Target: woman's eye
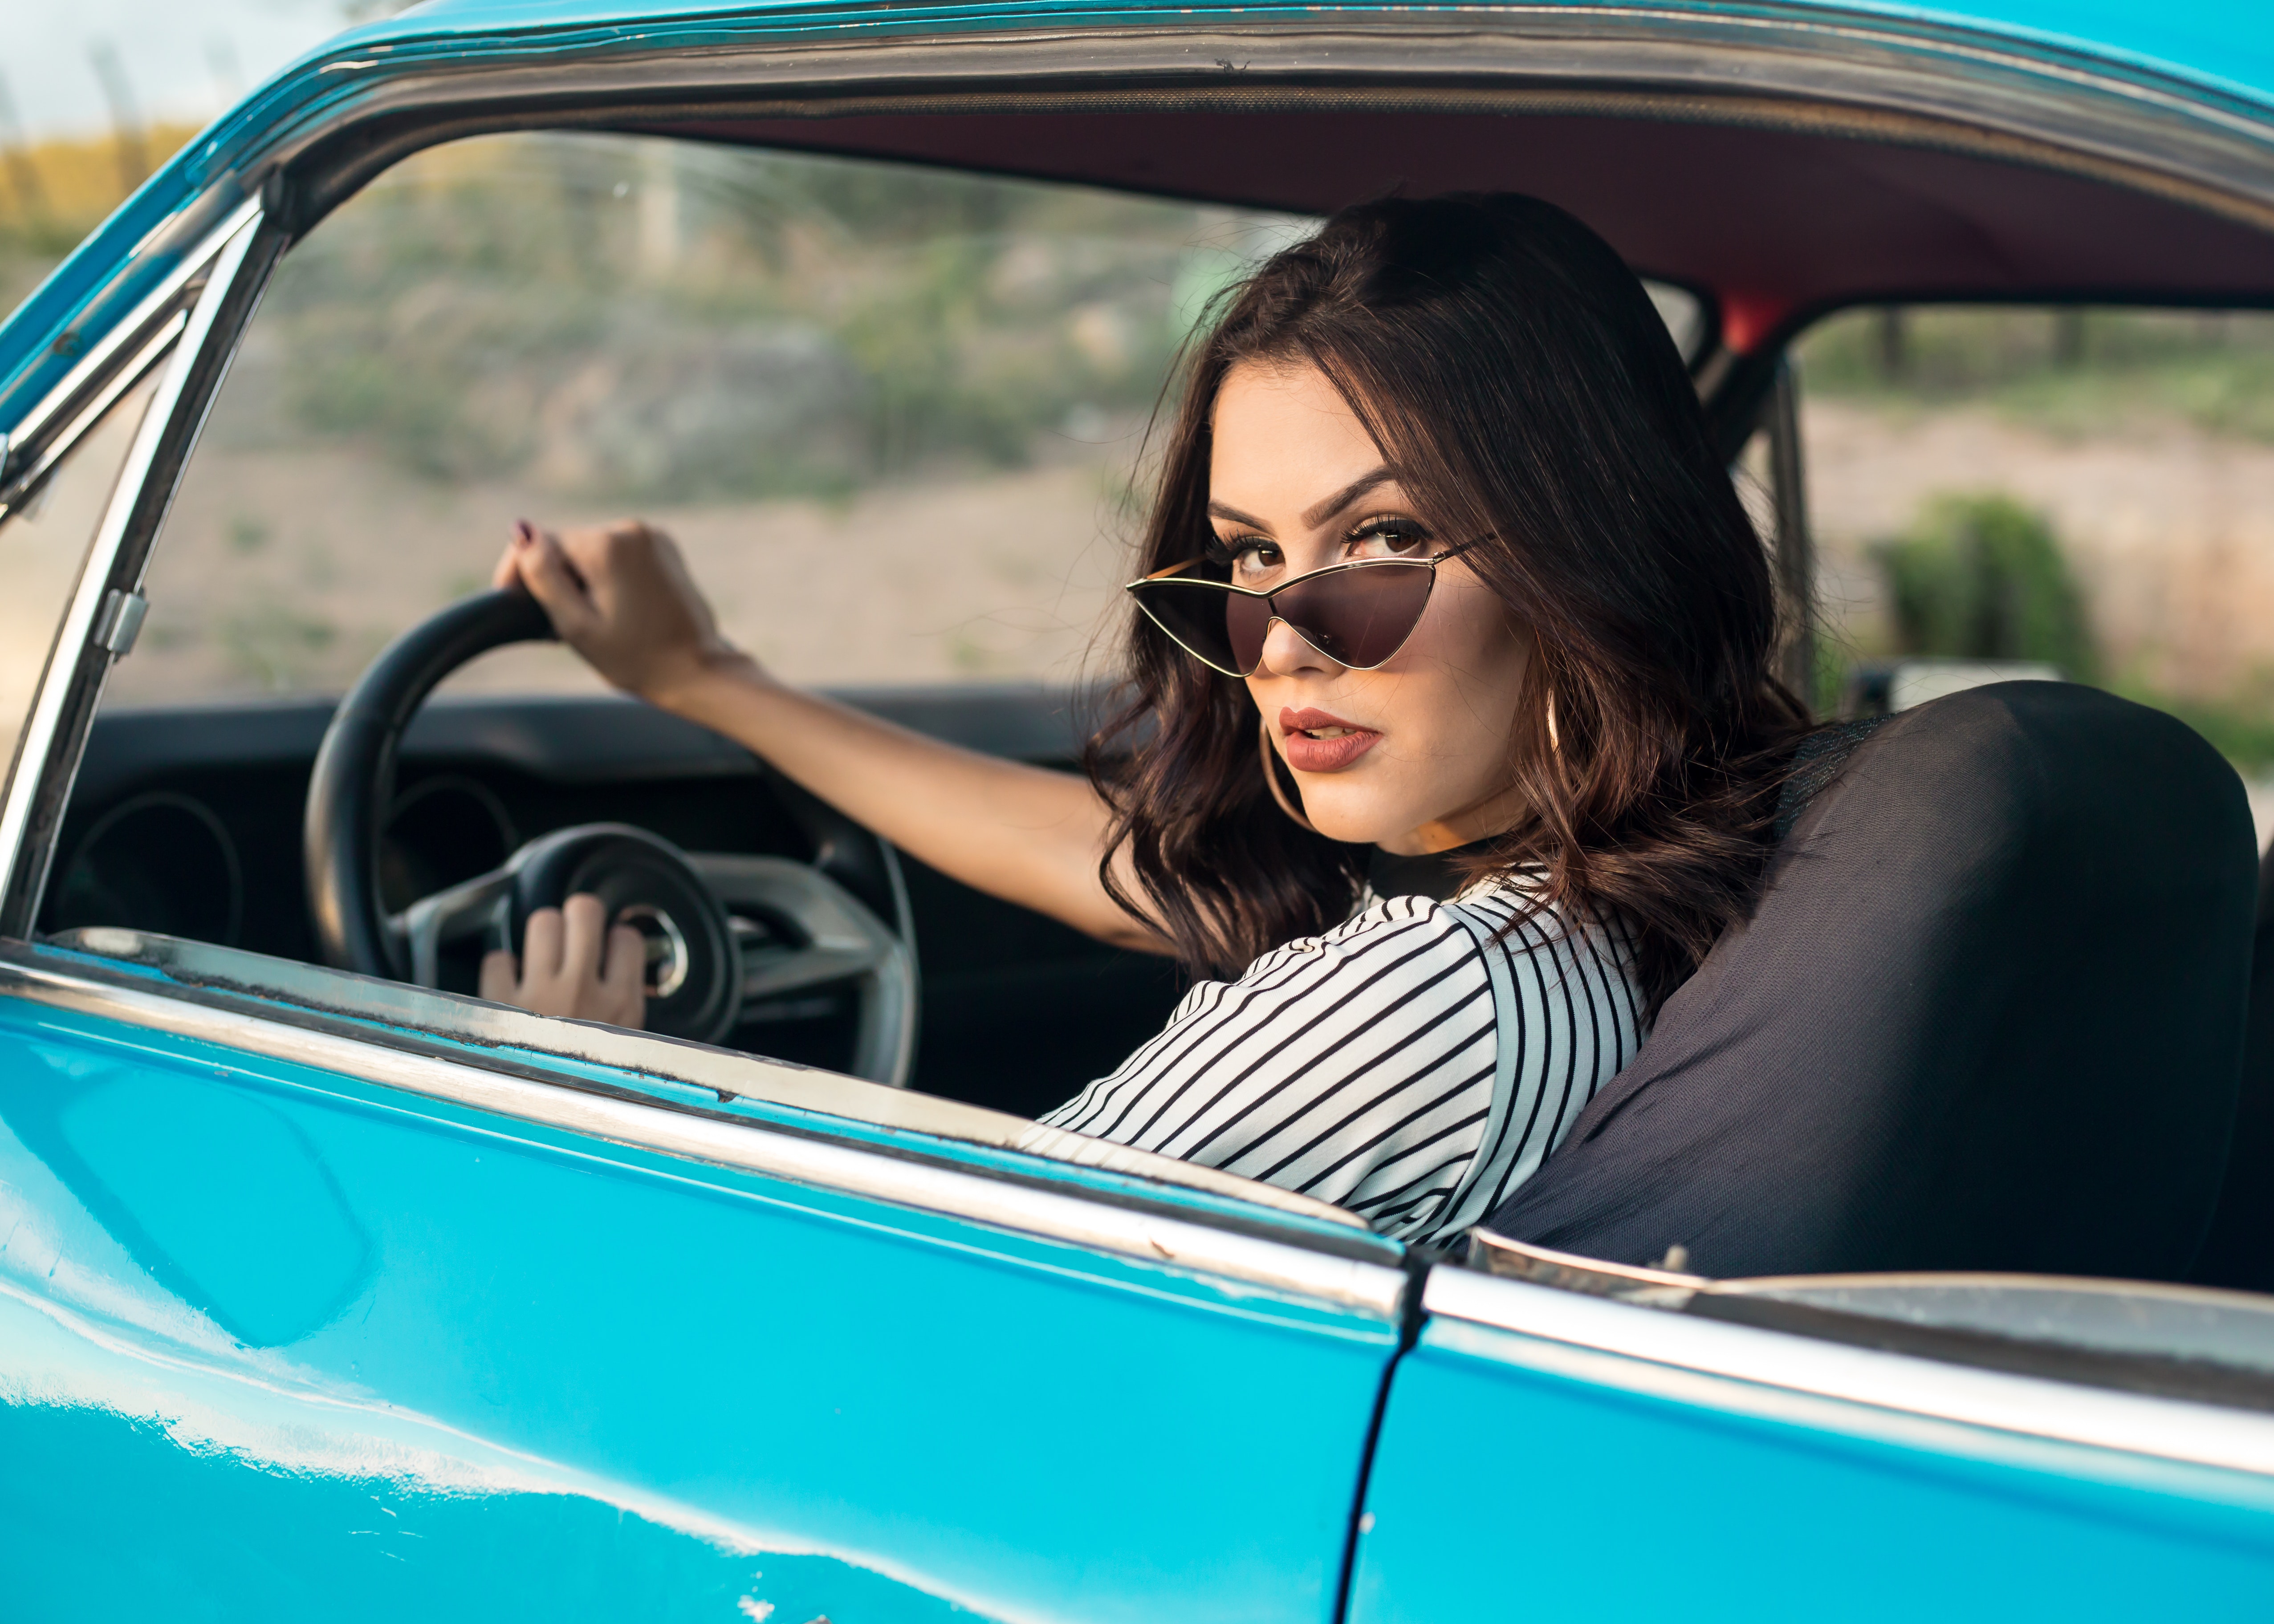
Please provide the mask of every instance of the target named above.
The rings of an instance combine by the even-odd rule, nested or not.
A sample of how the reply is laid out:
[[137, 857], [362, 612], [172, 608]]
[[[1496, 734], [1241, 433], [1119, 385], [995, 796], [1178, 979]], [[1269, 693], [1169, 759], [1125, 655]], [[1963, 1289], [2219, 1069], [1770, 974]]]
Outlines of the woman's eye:
[[1278, 568], [1284, 561], [1281, 551], [1276, 545], [1256, 538], [1241, 538], [1227, 544], [1231, 554], [1235, 574], [1242, 577], [1270, 573]]
[[1426, 552], [1431, 538], [1426, 528], [1412, 521], [1386, 519], [1368, 522], [1352, 531], [1345, 544], [1345, 555], [1352, 558], [1408, 557]]

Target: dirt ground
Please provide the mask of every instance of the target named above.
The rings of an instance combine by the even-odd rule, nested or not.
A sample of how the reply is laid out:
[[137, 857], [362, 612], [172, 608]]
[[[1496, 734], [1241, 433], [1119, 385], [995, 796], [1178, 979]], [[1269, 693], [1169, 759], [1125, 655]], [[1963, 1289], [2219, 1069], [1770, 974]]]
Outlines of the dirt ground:
[[[1118, 500], [1133, 445], [1073, 446], [1057, 466], [940, 478], [832, 503], [802, 500], [653, 508], [644, 515], [677, 536], [729, 633], [790, 679], [816, 683], [918, 682], [1013, 677], [1070, 679], [1107, 659], [1092, 634], [1119, 612], [1115, 589], [1126, 577], [1128, 517]], [[1911, 415], [1822, 400], [1807, 408], [1809, 501], [1822, 561], [1820, 598], [1832, 628], [1867, 650], [1885, 638], [1869, 543], [1898, 531], [1938, 492], [2004, 490], [2048, 514], [2082, 579], [2109, 662], [2174, 692], [2223, 695], [2274, 663], [2274, 447], [2215, 438], [2175, 425], [2116, 438], [2064, 439], [1973, 409]], [[436, 485], [341, 449], [201, 455], [174, 511], [150, 583], [153, 613], [140, 648], [116, 673], [110, 703], [152, 703], [233, 693], [338, 690], [395, 632], [483, 580], [516, 515], [559, 523], [600, 518], [508, 485]], [[461, 680], [484, 688], [577, 688], [591, 680], [558, 650], [493, 656]]]
[[[840, 504], [803, 500], [648, 508], [644, 515], [676, 538], [729, 635], [787, 678], [815, 684], [918, 682], [1019, 677], [1072, 680], [1081, 674], [1100, 619], [1115, 611], [1125, 551], [1107, 465], [1093, 461], [875, 492]], [[343, 450], [315, 453], [238, 453], [200, 460], [179, 500], [148, 583], [153, 611], [140, 647], [116, 673], [108, 703], [140, 703], [266, 691], [338, 691], [387, 640], [443, 603], [482, 585], [517, 515], [556, 525], [605, 519], [508, 485], [428, 485]], [[458, 679], [461, 686], [490, 689], [577, 690], [593, 680], [561, 650], [529, 649], [493, 655]]]

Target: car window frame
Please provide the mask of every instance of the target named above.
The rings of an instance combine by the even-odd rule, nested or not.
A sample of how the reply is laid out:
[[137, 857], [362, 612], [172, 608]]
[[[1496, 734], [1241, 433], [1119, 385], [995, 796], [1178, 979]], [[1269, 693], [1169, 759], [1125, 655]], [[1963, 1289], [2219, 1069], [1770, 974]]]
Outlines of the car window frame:
[[19, 502], [56, 469], [109, 407], [142, 379], [155, 375], [155, 385], [50, 645], [48, 665], [19, 737], [15, 766], [0, 801], [0, 939], [31, 938], [73, 779], [105, 678], [119, 654], [99, 632], [140, 593], [145, 566], [190, 452], [267, 274], [283, 245], [257, 198], [228, 212], [154, 288], [15, 426], [1, 497]]

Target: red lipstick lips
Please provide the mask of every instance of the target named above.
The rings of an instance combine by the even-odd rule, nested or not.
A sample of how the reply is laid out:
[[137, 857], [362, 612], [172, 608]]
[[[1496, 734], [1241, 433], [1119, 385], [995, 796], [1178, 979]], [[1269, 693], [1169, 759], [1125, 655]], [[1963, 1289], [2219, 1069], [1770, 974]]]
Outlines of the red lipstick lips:
[[1294, 710], [1284, 707], [1278, 716], [1286, 760], [1299, 772], [1332, 772], [1349, 766], [1364, 755], [1382, 736], [1379, 731], [1361, 726], [1315, 709]]

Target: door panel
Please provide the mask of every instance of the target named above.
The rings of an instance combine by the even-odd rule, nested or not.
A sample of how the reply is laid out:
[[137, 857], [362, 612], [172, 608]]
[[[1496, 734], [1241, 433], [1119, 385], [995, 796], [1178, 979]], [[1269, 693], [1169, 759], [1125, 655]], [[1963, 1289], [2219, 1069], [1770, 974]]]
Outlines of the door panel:
[[594, 1140], [87, 1014], [0, 999], [0, 1593], [40, 1602], [20, 1616], [139, 1616], [157, 1596], [181, 1616], [485, 1617], [922, 1620], [949, 1617], [1324, 1620], [1330, 1612], [1372, 1402], [1396, 1343], [1395, 1327], [1356, 1312], [978, 1224]]
[[[2274, 1587], [2274, 1485], [2266, 1478], [1818, 1398], [1478, 1323], [1436, 1312], [1395, 1374], [1369, 1480], [1352, 1583], [1352, 1624], [1446, 1624], [1503, 1618], [1984, 1620], [2016, 1619], [2263, 1618]], [[1467, 1276], [1462, 1296], [1479, 1298], [1543, 1290]], [[1660, 1311], [1590, 1303], [1590, 1311], [1668, 1318]], [[1430, 1304], [1442, 1307], [1439, 1269], [1431, 1280]]]

